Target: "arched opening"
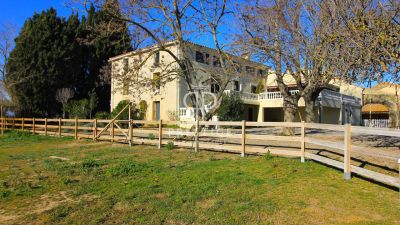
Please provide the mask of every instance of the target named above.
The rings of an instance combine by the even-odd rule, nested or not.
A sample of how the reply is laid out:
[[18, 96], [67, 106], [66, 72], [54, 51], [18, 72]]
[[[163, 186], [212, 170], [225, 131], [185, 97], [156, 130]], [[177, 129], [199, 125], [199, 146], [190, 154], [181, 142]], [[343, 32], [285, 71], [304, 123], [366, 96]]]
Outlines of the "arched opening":
[[389, 109], [386, 105], [377, 103], [369, 103], [371, 104], [367, 104], [362, 107], [362, 118], [365, 126], [376, 127], [389, 127], [389, 116], [390, 114]]

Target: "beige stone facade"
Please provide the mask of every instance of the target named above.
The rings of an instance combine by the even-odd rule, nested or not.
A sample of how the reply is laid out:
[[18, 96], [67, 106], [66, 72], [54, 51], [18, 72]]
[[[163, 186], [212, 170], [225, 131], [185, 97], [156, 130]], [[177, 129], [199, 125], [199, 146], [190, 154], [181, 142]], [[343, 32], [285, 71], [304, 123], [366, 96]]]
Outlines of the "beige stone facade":
[[[274, 89], [276, 85], [275, 74], [265, 66], [240, 57], [232, 56], [236, 64], [240, 65], [240, 75], [235, 75], [230, 76], [231, 81], [224, 91], [228, 93], [239, 93], [245, 105], [245, 112], [242, 118], [249, 121], [283, 121], [283, 99], [280, 93]], [[112, 83], [111, 110], [122, 100], [131, 100], [135, 102], [146, 101], [148, 108], [145, 118], [147, 120], [172, 120], [173, 115], [180, 120], [194, 120], [194, 110], [184, 103], [184, 97], [189, 92], [185, 80], [177, 76], [157, 90], [152, 89], [145, 92], [137, 90], [126, 91], [120, 81], [113, 74]], [[324, 90], [321, 94], [315, 107], [315, 111], [317, 116], [316, 121], [333, 124], [351, 122], [357, 125], [361, 123], [361, 106], [362, 88], [352, 85], [333, 82], [331, 90]], [[189, 51], [195, 71], [194, 76], [199, 80], [209, 80], [209, 73], [217, 73], [221, 69], [215, 62], [216, 50], [192, 43], [190, 43]], [[165, 65], [177, 67], [173, 58], [167, 52], [160, 52], [159, 55], [152, 55], [140, 69], [140, 76], [150, 78], [163, 71]], [[155, 48], [150, 47], [118, 56], [110, 59], [114, 74], [120, 71], [121, 67], [127, 66], [132, 67], [134, 63], [145, 59]], [[182, 53], [180, 48], [172, 41], [168, 46], [169, 50], [179, 57]], [[304, 100], [300, 98], [299, 105], [300, 109], [297, 117], [298, 121], [304, 120]], [[266, 92], [255, 94], [255, 88], [260, 80], [265, 83]], [[294, 84], [293, 78], [289, 75], [284, 77], [287, 84]], [[212, 92], [212, 84], [208, 90]], [[293, 92], [298, 91], [293, 88]], [[139, 93], [130, 93], [135, 91]]]

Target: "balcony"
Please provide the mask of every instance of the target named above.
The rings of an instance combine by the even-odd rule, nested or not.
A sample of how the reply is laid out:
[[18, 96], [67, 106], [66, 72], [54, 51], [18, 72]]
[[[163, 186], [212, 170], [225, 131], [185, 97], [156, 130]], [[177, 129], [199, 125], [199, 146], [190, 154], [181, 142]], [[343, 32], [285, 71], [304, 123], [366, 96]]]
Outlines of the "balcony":
[[[283, 97], [281, 93], [282, 92], [263, 92], [258, 95], [258, 100], [262, 100], [277, 99], [282, 99]], [[295, 95], [295, 94], [299, 93], [299, 90], [292, 90], [290, 91], [291, 95]]]
[[[358, 106], [361, 106], [361, 99], [356, 97], [343, 94], [333, 91], [325, 89], [319, 95], [317, 101], [323, 106], [335, 108], [341, 108], [343, 104]], [[279, 100], [284, 98], [280, 92], [265, 92], [258, 94], [229, 90], [225, 90], [224, 93], [230, 95], [235, 94], [239, 95], [245, 104], [262, 105], [259, 103], [263, 101], [274, 100]], [[181, 121], [195, 121], [195, 108], [188, 107], [190, 108], [179, 108], [179, 117]], [[262, 107], [283, 107], [282, 102], [278, 101], [272, 101], [270, 102], [264, 102], [265, 105]], [[300, 90], [291, 90], [290, 93], [292, 95], [298, 94]], [[304, 100], [300, 99], [299, 103], [298, 103], [300, 107], [304, 107]], [[206, 108], [206, 113], [210, 109]]]
[[257, 94], [252, 93], [244, 92], [229, 90], [225, 90], [224, 93], [228, 95], [235, 94], [239, 95], [240, 96], [242, 100], [250, 100], [257, 101], [259, 99], [259, 95]]

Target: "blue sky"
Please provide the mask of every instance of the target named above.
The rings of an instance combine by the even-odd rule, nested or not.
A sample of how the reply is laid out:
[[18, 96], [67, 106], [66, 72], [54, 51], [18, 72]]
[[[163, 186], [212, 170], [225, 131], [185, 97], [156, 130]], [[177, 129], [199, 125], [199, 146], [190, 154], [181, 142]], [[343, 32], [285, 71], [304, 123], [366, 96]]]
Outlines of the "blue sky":
[[38, 13], [51, 7], [55, 8], [60, 16], [67, 16], [71, 14], [72, 10], [64, 5], [65, 0], [0, 0], [1, 4], [0, 13], [0, 26], [9, 23], [13, 24], [20, 29], [23, 25], [24, 21], [29, 17], [30, 17], [36, 12]]
[[[57, 10], [57, 14], [60, 16], [68, 17], [73, 10], [65, 5], [66, 0], [0, 0], [1, 4], [0, 13], [0, 26], [7, 24], [11, 24], [16, 26], [18, 30], [23, 26], [25, 20], [33, 15], [35, 12], [38, 13], [51, 7], [55, 8]], [[194, 38], [198, 40], [192, 40], [195, 42], [206, 45], [212, 47], [212, 41], [210, 37], [200, 37], [195, 35]], [[233, 24], [229, 24], [223, 28], [224, 30], [231, 26], [235, 27]], [[374, 82], [372, 85], [376, 84]], [[367, 85], [366, 83], [362, 85]]]

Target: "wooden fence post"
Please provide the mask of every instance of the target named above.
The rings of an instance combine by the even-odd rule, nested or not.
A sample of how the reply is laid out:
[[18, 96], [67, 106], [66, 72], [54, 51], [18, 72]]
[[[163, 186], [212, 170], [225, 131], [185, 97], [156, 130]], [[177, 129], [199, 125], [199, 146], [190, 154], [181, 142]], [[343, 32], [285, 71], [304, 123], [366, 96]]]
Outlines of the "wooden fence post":
[[[398, 159], [399, 169], [399, 180], [400, 178], [400, 158]], [[399, 190], [400, 192], [400, 188], [399, 186]]]
[[111, 142], [114, 142], [115, 132], [115, 127], [113, 122], [111, 125]]
[[12, 124], [12, 128], [14, 131], [15, 127], [15, 117], [13, 117], [13, 118], [12, 122], [13, 120]]
[[22, 120], [22, 131], [25, 131], [25, 121], [23, 117]]
[[95, 142], [97, 135], [97, 119], [94, 119], [93, 122], [93, 139]]
[[133, 127], [132, 125], [132, 121], [130, 118], [128, 128], [129, 128], [128, 132], [129, 140], [129, 146], [132, 146], [132, 137], [133, 133], [132, 131]]
[[305, 161], [305, 123], [303, 120], [301, 123], [301, 162], [304, 163]]
[[62, 135], [62, 120], [63, 119], [59, 118], [58, 128], [59, 136], [60, 138]]
[[3, 111], [3, 107], [4, 106], [0, 105], [0, 115], [1, 129], [1, 135], [4, 135], [4, 124]]
[[196, 122], [195, 131], [195, 152], [198, 152], [199, 150], [199, 121], [197, 118]]
[[47, 118], [45, 118], [45, 136], [47, 136]]
[[242, 146], [241, 157], [244, 157], [245, 156], [245, 152], [246, 138], [246, 122], [244, 119], [242, 122]]
[[344, 140], [344, 179], [347, 180], [351, 179], [351, 172], [350, 168], [351, 162], [351, 157], [350, 153], [351, 149], [351, 124], [347, 124], [345, 125]]
[[32, 119], [32, 123], [33, 129], [32, 127], [33, 133], [34, 135], [35, 133], [35, 118]]
[[74, 136], [77, 141], [78, 138], [78, 120], [79, 119], [75, 118], [75, 123]]
[[158, 149], [161, 149], [162, 143], [162, 121], [160, 118], [159, 123], [159, 135], [158, 133], [159, 137]]

